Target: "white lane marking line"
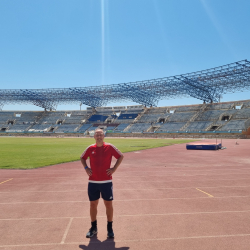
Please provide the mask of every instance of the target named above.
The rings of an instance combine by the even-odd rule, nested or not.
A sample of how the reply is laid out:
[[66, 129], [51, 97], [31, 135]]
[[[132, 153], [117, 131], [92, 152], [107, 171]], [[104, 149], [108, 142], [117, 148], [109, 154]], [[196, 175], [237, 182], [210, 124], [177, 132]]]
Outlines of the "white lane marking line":
[[[52, 217], [36, 218], [15, 218], [15, 219], [13, 218], [9, 219], [11, 218], [5, 219], [0, 219], [0, 221], [15, 221], [30, 220], [53, 220], [68, 219], [72, 219], [70, 218], [77, 219], [88, 219], [91, 217], [87, 216], [85, 217]], [[104, 216], [97, 216], [100, 217], [106, 217]]]
[[68, 233], [73, 220], [73, 218], [71, 217], [69, 222], [64, 233], [62, 240], [60, 244], [64, 244], [66, 238]]
[[[219, 235], [201, 236], [195, 236], [185, 237], [167, 238], [161, 238], [147, 239], [143, 239], [125, 240], [115, 240], [115, 242], [123, 243], [124, 242], [138, 242], [153, 241], [157, 240], [158, 241], [177, 240], [194, 239], [218, 238], [222, 238], [237, 237], [243, 237], [250, 236], [250, 234], [237, 234], [233, 235]], [[66, 243], [67, 245], [76, 244], [84, 244], [87, 242], [69, 242], [71, 243]], [[93, 244], [101, 244], [98, 242], [93, 242]], [[105, 243], [109, 243], [108, 242], [107, 240]], [[101, 242], [103, 244], [104, 242]], [[92, 244], [92, 241], [91, 243]]]
[[[76, 192], [86, 192], [86, 189], [81, 189], [83, 190], [75, 190], [57, 191], [0, 191], [0, 195], [2, 193], [19, 193], [47, 193], [45, 192], [52, 193], [63, 193], [67, 192], [71, 193]], [[182, 188], [184, 187], [171, 188], [173, 187], [164, 188], [158, 187], [160, 188], [146, 188], [148, 189], [142, 188], [138, 188], [124, 189], [120, 188], [122, 189], [116, 187], [116, 190], [132, 190], [130, 191], [137, 190], [155, 190], [164, 189], [162, 190], [168, 189], [166, 190], [171, 189], [173, 190], [178, 189], [176, 190], [183, 189], [192, 189], [197, 187], [190, 187]], [[199, 188], [202, 188], [238, 188], [249, 188], [250, 186], [206, 186], [202, 187]]]
[[[155, 168], [159, 168], [163, 169], [164, 168], [165, 170], [156, 172], [166, 172], [165, 169], [173, 169], [173, 172], [179, 172], [184, 171], [186, 172], [197, 171], [212, 172], [223, 171], [227, 170], [227, 172], [234, 171], [248, 170], [249, 173], [249, 168], [241, 168], [235, 169], [225, 168], [207, 169], [208, 167], [209, 166], [201, 167], [198, 168], [205, 168], [203, 169], [190, 169], [185, 166], [181, 167], [163, 167], [164, 163], [162, 163], [162, 166], [155, 166], [153, 171], [145, 171], [146, 172], [155, 172]], [[61, 171], [59, 170], [60, 171], [48, 172], [51, 174], [47, 176], [42, 177], [40, 173], [38, 174], [31, 173], [27, 173], [25, 174], [30, 176], [29, 177], [41, 179], [44, 178], [60, 178], [69, 179], [66, 177], [61, 177], [57, 175], [59, 174], [66, 174]], [[148, 167], [142, 166], [143, 167], [138, 167], [132, 166], [134, 167], [124, 167], [127, 169], [125, 170], [139, 168], [143, 168], [143, 170], [145, 170], [145, 168], [152, 169], [152, 167]], [[24, 177], [17, 177], [19, 176], [15, 177], [15, 173], [13, 176], [16, 178], [20, 179], [28, 179]], [[63, 171], [66, 172], [68, 174], [75, 174], [76, 172]], [[141, 173], [141, 171], [131, 171], [134, 172], [132, 173], [137, 172]], [[54, 173], [57, 174], [54, 176], [52, 176], [50, 175]], [[79, 171], [81, 169], [77, 169], [74, 171]], [[77, 175], [73, 177], [79, 177], [79, 175]], [[2, 177], [5, 178], [9, 178], [7, 177]], [[127, 171], [123, 171], [121, 172], [125, 172]]]
[[[199, 174], [195, 175], [191, 175], [184, 173], [177, 175], [166, 174], [168, 175], [159, 174], [161, 175], [121, 175], [123, 176], [116, 175], [116, 179], [114, 179], [114, 181], [118, 178], [122, 178], [126, 177], [131, 178], [140, 178], [161, 177], [177, 177], [175, 178], [184, 177], [195, 177], [199, 178], [204, 177], [209, 177], [209, 180], [236, 180], [249, 179], [249, 177], [241, 178], [231, 178], [231, 176], [240, 175], [244, 176], [249, 175], [250, 177], [250, 173], [248, 174], [236, 174], [212, 175], [205, 174], [203, 175]], [[40, 182], [36, 181], [28, 183], [8, 183], [8, 185], [32, 185], [37, 184], [35, 185], [50, 184], [59, 184], [63, 185], [74, 184], [81, 185], [84, 181], [85, 183], [86, 179], [83, 180], [78, 182], [74, 181], [70, 182], [54, 182], [56, 181], [50, 182]], [[221, 177], [230, 176], [227, 178], [220, 178], [222, 179], [216, 178], [211, 178], [213, 177], [217, 177], [217, 176]], [[28, 177], [26, 180], [30, 180]], [[127, 180], [123, 180], [127, 182], [129, 182]], [[131, 182], [136, 182], [134, 181], [129, 181]], [[149, 180], [144, 180], [147, 181]], [[182, 181], [184, 180], [179, 180]]]
[[[209, 214], [216, 214], [235, 213], [250, 213], [250, 210], [243, 210], [241, 211], [224, 211], [206, 212], [179, 213], [174, 213], [156, 214], [142, 214], [124, 215], [118, 215], [114, 216], [115, 218], [124, 217], [136, 217], [159, 216], [163, 216], [186, 215], [190, 215]], [[35, 218], [15, 218], [17, 219], [12, 218], [4, 219], [0, 219], [0, 221], [13, 221], [32, 220], [49, 220], [68, 219], [89, 219], [89, 216], [85, 216], [83, 217], [53, 217]], [[97, 217], [103, 218], [106, 218], [106, 215], [101, 215]]]
[[[46, 183], [32, 183], [26, 184], [28, 183], [14, 184], [8, 184], [7, 182], [6, 186], [32, 186], [33, 188], [34, 184], [37, 186], [41, 185], [44, 186], [45, 184], [58, 185], [64, 185], [62, 186], [69, 185], [83, 185], [83, 183], [74, 183], [76, 182], [70, 183], [53, 183], [50, 182]], [[119, 183], [123, 182], [124, 183], [160, 183], [165, 182], [163, 183], [182, 182], [193, 182], [194, 180], [186, 180], [176, 179], [178, 180], [174, 180], [168, 181], [164, 180], [154, 181], [148, 180], [142, 181], [144, 180], [136, 181], [126, 181], [120, 180]], [[199, 179], [200, 182], [212, 181], [216, 182], [221, 181], [232, 181], [245, 180], [249, 180], [249, 178], [235, 178], [229, 179], [230, 178], [226, 179]], [[138, 178], [144, 177], [142, 176], [138, 176]], [[114, 180], [113, 183], [116, 183], [116, 180]], [[188, 177], [188, 175], [185, 175], [185, 177]], [[149, 176], [144, 176], [147, 177], [151, 177]], [[130, 177], [132, 176], [127, 176]], [[161, 174], [160, 176], [162, 176]], [[184, 177], [183, 175], [182, 177]]]
[[[123, 243], [128, 242], [140, 242], [159, 241], [163, 241], [178, 240], [197, 239], [216, 238], [221, 238], [240, 237], [246, 237], [250, 236], [250, 234], [234, 234], [232, 235], [219, 235], [199, 236], [182, 237], [170, 238], [162, 238], [144, 239], [124, 240], [115, 240], [115, 242]], [[17, 247], [22, 247], [41, 246], [59, 246], [62, 244], [56, 243], [45, 243], [43, 244], [33, 244], [13, 245], [0, 245], [0, 248]], [[63, 243], [66, 245], [77, 245], [79, 246], [81, 244], [89, 244], [89, 241], [82, 241], [80, 242], [75, 242]], [[102, 244], [108, 244], [111, 242], [107, 241], [102, 241], [104, 242], [91, 242], [91, 244], [97, 244], [95, 245]]]
[[[210, 197], [170, 197], [168, 198], [150, 199], [139, 199], [141, 198], [135, 199], [118, 199], [114, 200], [114, 202], [120, 201], [118, 202], [136, 201], [153, 201], [172, 200], [186, 200], [207, 199]], [[42, 202], [16, 202], [0, 203], [0, 205], [7, 205], [24, 204], [49, 204], [68, 203], [89, 203], [89, 201], [46, 201]], [[205, 192], [204, 193], [214, 198], [215, 199], [219, 199], [238, 198], [250, 198], [250, 196], [217, 196], [215, 197]]]

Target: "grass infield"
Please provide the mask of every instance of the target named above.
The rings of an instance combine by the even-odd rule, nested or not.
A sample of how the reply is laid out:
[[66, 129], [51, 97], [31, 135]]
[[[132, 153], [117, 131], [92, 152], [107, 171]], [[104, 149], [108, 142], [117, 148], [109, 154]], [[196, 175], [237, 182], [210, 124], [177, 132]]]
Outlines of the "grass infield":
[[[0, 169], [31, 169], [51, 165], [79, 160], [82, 153], [88, 146], [95, 143], [94, 138], [40, 138], [36, 137], [32, 138], [12, 137], [0, 137]], [[105, 138], [105, 141], [114, 144], [122, 153], [165, 146], [176, 144], [187, 143], [194, 140], [178, 139], [145, 139]]]

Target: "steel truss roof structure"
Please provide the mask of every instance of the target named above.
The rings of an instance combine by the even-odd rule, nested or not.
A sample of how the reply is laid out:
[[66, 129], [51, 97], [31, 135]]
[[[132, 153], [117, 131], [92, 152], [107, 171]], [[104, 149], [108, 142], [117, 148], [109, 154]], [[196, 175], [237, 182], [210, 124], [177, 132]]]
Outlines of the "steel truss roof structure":
[[223, 94], [243, 91], [250, 88], [250, 62], [246, 60], [236, 62], [222, 66], [196, 72], [175, 76], [135, 82], [87, 87], [63, 88], [53, 89], [55, 88], [41, 89], [0, 89], [0, 108], [7, 104], [19, 104], [23, 103], [36, 105], [45, 109], [55, 110], [58, 104], [84, 104], [91, 107], [101, 107], [113, 102], [130, 101], [147, 106], [157, 106], [159, 100], [184, 97], [191, 97], [199, 99], [205, 102], [218, 102], [220, 98]]

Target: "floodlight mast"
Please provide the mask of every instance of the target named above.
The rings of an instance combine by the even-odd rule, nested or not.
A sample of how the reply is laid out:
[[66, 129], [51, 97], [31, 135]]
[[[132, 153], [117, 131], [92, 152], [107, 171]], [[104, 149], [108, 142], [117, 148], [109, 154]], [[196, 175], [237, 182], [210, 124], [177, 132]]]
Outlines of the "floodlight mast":
[[206, 70], [169, 77], [126, 83], [107, 85], [86, 87], [37, 89], [0, 89], [0, 109], [7, 104], [32, 104], [43, 108], [47, 110], [56, 110], [56, 107], [61, 104], [84, 104], [94, 108], [104, 106], [110, 103], [125, 101], [130, 101], [147, 106], [157, 106], [159, 100], [167, 99], [171, 99], [183, 97], [191, 97], [199, 99], [205, 102], [219, 102], [223, 94], [244, 91], [250, 88], [250, 62], [246, 60], [242, 60], [237, 62]]

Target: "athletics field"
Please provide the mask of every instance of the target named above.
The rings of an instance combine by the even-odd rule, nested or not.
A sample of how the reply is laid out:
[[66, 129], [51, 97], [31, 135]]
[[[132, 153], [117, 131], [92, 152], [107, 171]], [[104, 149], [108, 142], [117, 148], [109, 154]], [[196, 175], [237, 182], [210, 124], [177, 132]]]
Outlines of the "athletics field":
[[[175, 250], [215, 250], [248, 250], [250, 245], [250, 175], [249, 140], [238, 140], [237, 145], [234, 139], [223, 140], [224, 150], [210, 151], [202, 151], [186, 150], [185, 144], [176, 144], [124, 153], [125, 159], [113, 176], [114, 190], [114, 226], [115, 240], [106, 238], [106, 217], [104, 203], [100, 201], [98, 213], [98, 235], [88, 240], [85, 236], [90, 226], [89, 209], [89, 203], [87, 195], [88, 178], [79, 160], [35, 169], [22, 170], [0, 169], [0, 249], [9, 250], [73, 250], [77, 249], [90, 250], [164, 250], [168, 249]], [[206, 143], [212, 140], [201, 140]], [[84, 146], [78, 150], [82, 152]]]

